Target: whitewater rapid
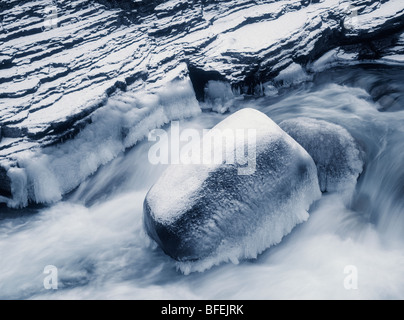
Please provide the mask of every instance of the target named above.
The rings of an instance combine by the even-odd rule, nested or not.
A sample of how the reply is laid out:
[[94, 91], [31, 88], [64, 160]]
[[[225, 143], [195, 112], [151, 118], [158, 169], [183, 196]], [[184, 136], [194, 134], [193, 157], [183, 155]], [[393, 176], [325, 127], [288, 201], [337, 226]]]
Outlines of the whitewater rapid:
[[[219, 265], [209, 270], [185, 275], [178, 271], [176, 263], [162, 252], [146, 235], [143, 226], [143, 202], [147, 192], [165, 169], [165, 165], [152, 165], [148, 160], [148, 151], [153, 142], [143, 140], [102, 167], [54, 205], [37, 205], [19, 210], [0, 207], [0, 298], [111, 299], [375, 299], [404, 299], [404, 251], [403, 247], [404, 211], [404, 168], [402, 160], [404, 155], [404, 107], [402, 97], [403, 69], [376, 65], [362, 67], [333, 69], [314, 75], [313, 79], [299, 85], [281, 88], [277, 94], [259, 99], [234, 99], [229, 113], [204, 112], [180, 123], [181, 128], [195, 128], [199, 130], [211, 128], [230, 114], [244, 107], [259, 109], [278, 123], [295, 117], [309, 117], [328, 121], [344, 127], [360, 144], [365, 153], [365, 166], [350, 202], [337, 194], [325, 194], [311, 207], [309, 220], [298, 226], [277, 245], [267, 250], [256, 259]], [[53, 265], [58, 269], [58, 290], [46, 290], [43, 284], [44, 266]], [[346, 268], [352, 266], [357, 270], [357, 289], [346, 288]]]

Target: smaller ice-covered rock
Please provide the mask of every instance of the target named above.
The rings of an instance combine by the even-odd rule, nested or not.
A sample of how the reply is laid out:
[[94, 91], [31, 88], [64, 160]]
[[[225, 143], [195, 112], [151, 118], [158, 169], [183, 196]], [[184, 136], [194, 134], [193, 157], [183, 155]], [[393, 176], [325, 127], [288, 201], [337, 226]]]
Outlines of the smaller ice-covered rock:
[[[169, 166], [148, 193], [144, 203], [144, 218], [145, 228], [150, 237], [156, 241], [166, 254], [179, 261], [179, 267], [186, 273], [192, 271], [201, 271], [223, 261], [235, 262], [244, 258], [254, 258], [265, 249], [277, 243], [297, 225], [308, 219], [308, 211], [310, 204], [321, 196], [315, 164], [309, 154], [266, 115], [254, 109], [243, 109], [226, 118], [207, 133], [202, 140], [204, 147], [206, 141], [221, 135], [226, 139], [226, 145], [215, 139], [210, 148], [203, 148], [201, 155], [204, 160], [218, 151], [226, 153], [225, 161], [229, 154], [244, 154], [248, 150], [245, 163], [241, 161], [213, 163], [204, 161], [199, 164], [180, 164]], [[233, 139], [239, 132], [246, 131], [254, 133], [254, 150], [250, 149], [252, 139]]]
[[360, 149], [355, 140], [347, 130], [339, 125], [322, 120], [302, 117], [300, 118], [286, 120], [280, 123], [280, 127], [299, 143], [310, 154], [317, 166], [320, 188], [322, 192], [338, 192], [349, 195], [356, 186], [357, 180], [363, 169], [363, 163]]

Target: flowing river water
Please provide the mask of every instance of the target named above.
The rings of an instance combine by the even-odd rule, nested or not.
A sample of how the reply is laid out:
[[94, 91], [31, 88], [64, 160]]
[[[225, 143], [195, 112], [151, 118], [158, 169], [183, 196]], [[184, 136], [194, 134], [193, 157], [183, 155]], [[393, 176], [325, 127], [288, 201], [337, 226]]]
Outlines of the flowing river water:
[[[197, 272], [186, 275], [177, 270], [175, 262], [167, 256], [145, 235], [142, 219], [145, 194], [164, 170], [164, 165], [153, 165], [148, 160], [148, 152], [152, 142], [142, 141], [101, 168], [61, 201], [49, 206], [34, 205], [18, 210], [0, 206], [0, 298], [125, 299], [316, 299], [371, 299], [404, 298], [404, 86], [403, 68], [383, 65], [366, 65], [331, 69], [314, 75], [312, 80], [296, 86], [280, 89], [278, 93], [268, 97], [236, 100], [230, 113], [245, 107], [255, 108], [265, 113], [276, 122], [301, 116], [325, 120], [341, 125], [349, 131], [365, 152], [365, 166], [351, 201], [347, 203], [338, 194], [326, 194], [310, 208], [310, 220], [298, 226], [279, 244], [267, 250], [256, 259], [219, 265], [203, 272]], [[229, 115], [203, 111], [199, 116], [179, 122], [182, 128], [210, 128]], [[44, 289], [44, 268], [49, 265], [57, 267], [58, 289]]]

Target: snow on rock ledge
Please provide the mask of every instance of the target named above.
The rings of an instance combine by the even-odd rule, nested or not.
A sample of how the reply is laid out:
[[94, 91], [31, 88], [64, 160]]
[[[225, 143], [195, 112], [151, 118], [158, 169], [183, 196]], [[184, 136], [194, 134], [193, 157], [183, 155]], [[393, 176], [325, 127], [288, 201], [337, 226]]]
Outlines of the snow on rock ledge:
[[[401, 0], [377, 1], [350, 0], [349, 5], [358, 12], [358, 23], [350, 24], [343, 0], [304, 1], [242, 0], [214, 1], [155, 0], [123, 1], [89, 0], [56, 1], [44, 0], [9, 0], [0, 2], [0, 199], [14, 205], [16, 201], [10, 198], [10, 194], [19, 194], [23, 199], [26, 192], [15, 192], [25, 181], [20, 174], [8, 173], [9, 168], [19, 168], [18, 159], [26, 158], [23, 153], [33, 151], [35, 162], [49, 145], [61, 145], [75, 137], [95, 119], [102, 119], [97, 112], [118, 98], [124, 100], [131, 95], [165, 86], [176, 78], [190, 77], [197, 100], [202, 100], [208, 83], [208, 107], [223, 113], [228, 107], [229, 88], [221, 95], [210, 88], [209, 81], [223, 81], [242, 94], [263, 93], [263, 83], [271, 83], [279, 73], [282, 81], [290, 82], [290, 76], [305, 80], [307, 67], [319, 57], [329, 51], [338, 53], [326, 55], [321, 63], [313, 64], [313, 71], [340, 60], [384, 59], [401, 65], [404, 52], [401, 40], [395, 35], [403, 31], [404, 11]], [[98, 152], [88, 157], [91, 169], [96, 171], [97, 163], [103, 163], [114, 156], [108, 152], [96, 159]], [[70, 180], [68, 189], [63, 181], [57, 181], [59, 193], [69, 189], [87, 173], [83, 171]], [[139, 110], [139, 104], [133, 104], [133, 112], [139, 114], [139, 122], [149, 114], [150, 109]], [[52, 175], [61, 176], [64, 166], [52, 168]], [[275, 88], [269, 87], [265, 94], [276, 94]], [[51, 162], [64, 163], [54, 157]], [[160, 113], [168, 109], [160, 105]], [[112, 129], [110, 139], [116, 139]], [[26, 167], [30, 166], [29, 159], [24, 162]], [[49, 14], [56, 11], [57, 19]], [[145, 133], [140, 129], [137, 134], [141, 136]], [[124, 145], [132, 145], [128, 138]]]
[[7, 174], [11, 181], [11, 198], [0, 197], [0, 202], [5, 202], [11, 207], [25, 207], [29, 202], [40, 203], [50, 203], [60, 200], [62, 196], [75, 188], [102, 165], [109, 162], [122, 152], [147, 136], [150, 130], [160, 127], [172, 120], [176, 120], [198, 115], [201, 111], [189, 80], [176, 81], [152, 92], [141, 91], [136, 94], [128, 93], [112, 99], [104, 106], [95, 111], [91, 117], [91, 123], [86, 126], [73, 138], [62, 144], [22, 151], [16, 157], [18, 168], [12, 167], [8, 169]]
[[[239, 174], [240, 164], [236, 163], [171, 165], [149, 191], [144, 201], [144, 221], [146, 231], [168, 255], [179, 261], [179, 268], [184, 272], [201, 271], [221, 262], [228, 261], [236, 262], [244, 258], [254, 258], [265, 249], [277, 243], [298, 224], [308, 219], [308, 211], [310, 204], [321, 196], [318, 183], [317, 172], [314, 162], [307, 152], [269, 118], [260, 112], [252, 109], [243, 109], [223, 120], [204, 136], [203, 142], [221, 132], [226, 139], [238, 130], [256, 130], [256, 148], [255, 159], [249, 154], [249, 160], [255, 160], [255, 171], [248, 174]], [[249, 142], [245, 139], [238, 139], [231, 150], [226, 147], [226, 152], [238, 152], [234, 150], [247, 150]], [[204, 158], [223, 147], [216, 139], [212, 149], [202, 149]]]
[[363, 169], [363, 164], [361, 152], [356, 142], [349, 132], [344, 128], [338, 125], [326, 121], [300, 117], [295, 119], [287, 120], [280, 123], [280, 127], [292, 137], [310, 154], [317, 166], [320, 187], [322, 192], [332, 192], [336, 191], [349, 196], [355, 188], [357, 180]]

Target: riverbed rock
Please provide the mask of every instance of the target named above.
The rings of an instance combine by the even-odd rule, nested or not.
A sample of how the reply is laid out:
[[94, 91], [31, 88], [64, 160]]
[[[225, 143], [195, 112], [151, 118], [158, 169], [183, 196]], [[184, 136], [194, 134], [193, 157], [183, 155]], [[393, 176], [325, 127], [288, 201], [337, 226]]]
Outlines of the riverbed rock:
[[[311, 203], [320, 197], [316, 168], [313, 160], [305, 150], [268, 117], [261, 112], [251, 109], [243, 109], [226, 118], [212, 129], [204, 136], [203, 141], [221, 133], [226, 139], [238, 130], [254, 130], [256, 140], [254, 153], [249, 139], [237, 139], [232, 151], [243, 149], [248, 151], [248, 164], [237, 161], [231, 164], [224, 161], [220, 163], [178, 164], [169, 166], [148, 193], [144, 202], [144, 218], [145, 228], [150, 237], [156, 241], [166, 254], [179, 261], [184, 262], [208, 261], [205, 266], [217, 264], [223, 261], [237, 261], [243, 258], [254, 258], [265, 249], [277, 243], [297, 225], [308, 219], [308, 210]], [[203, 157], [222, 149], [223, 144], [215, 143], [210, 150], [202, 149]]]
[[301, 117], [294, 119], [286, 120], [280, 123], [280, 127], [292, 137], [310, 154], [317, 166], [320, 188], [322, 192], [332, 192], [337, 191], [342, 193], [353, 191], [357, 182], [357, 180], [363, 169], [362, 151], [357, 143], [348, 131], [339, 125], [322, 120]]

